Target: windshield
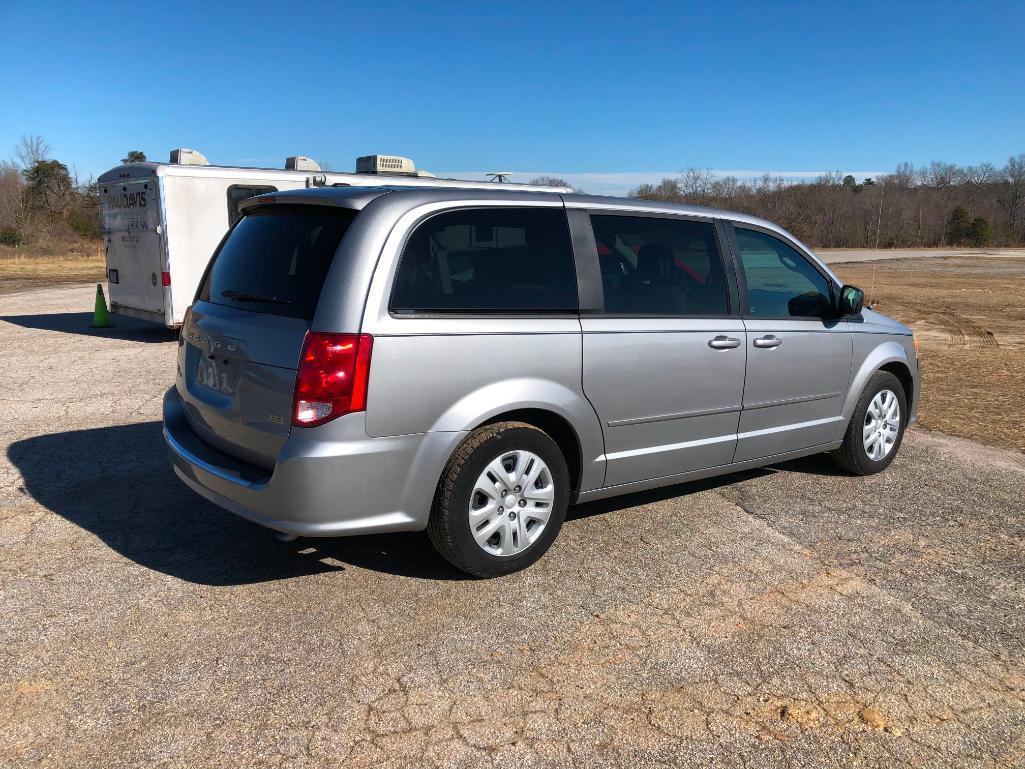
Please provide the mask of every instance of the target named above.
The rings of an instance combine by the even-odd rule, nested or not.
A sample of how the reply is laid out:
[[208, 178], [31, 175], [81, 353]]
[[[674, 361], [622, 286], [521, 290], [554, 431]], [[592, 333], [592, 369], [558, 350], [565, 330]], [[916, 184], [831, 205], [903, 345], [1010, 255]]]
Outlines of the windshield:
[[226, 240], [209, 266], [196, 299], [255, 312], [312, 320], [324, 281], [343, 237], [357, 211], [323, 206], [275, 204], [257, 209], [245, 215]]

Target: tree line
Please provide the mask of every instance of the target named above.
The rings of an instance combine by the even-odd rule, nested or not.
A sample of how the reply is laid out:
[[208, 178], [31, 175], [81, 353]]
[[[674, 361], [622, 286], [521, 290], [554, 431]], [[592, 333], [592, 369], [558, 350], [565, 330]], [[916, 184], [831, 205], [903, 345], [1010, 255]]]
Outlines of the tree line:
[[812, 181], [795, 182], [768, 174], [752, 181], [742, 181], [732, 176], [720, 177], [707, 170], [689, 168], [678, 176], [664, 178], [657, 185], [645, 184], [631, 191], [631, 197], [702, 205], [752, 214], [776, 222], [813, 247], [878, 248], [958, 246], [1013, 246], [1025, 244], [1025, 153], [1010, 158], [1002, 168], [988, 163], [969, 167], [935, 161], [918, 169], [904, 162], [891, 174], [858, 182], [853, 176], [836, 173], [822, 175]]
[[[1025, 153], [1010, 158], [1000, 169], [989, 163], [964, 167], [936, 161], [920, 168], [902, 162], [892, 174], [858, 182], [852, 175], [825, 174], [812, 181], [793, 182], [782, 177], [766, 175], [752, 181], [714, 175], [710, 170], [690, 168], [676, 177], [663, 178], [657, 185], [645, 184], [629, 192], [632, 197], [695, 204], [749, 213], [782, 225], [814, 247], [883, 248], [953, 246], [1008, 246], [1025, 244]], [[100, 238], [99, 192], [93, 178], [82, 183], [67, 165], [51, 157], [51, 148], [41, 136], [23, 136], [11, 161], [0, 162], [0, 245], [19, 246], [63, 237]], [[568, 186], [562, 178], [538, 176], [532, 183]], [[133, 149], [121, 162], [145, 161], [143, 153]]]
[[[10, 161], [0, 161], [0, 244], [14, 247], [72, 238], [95, 239], [100, 238], [99, 191], [93, 178], [81, 182], [76, 173], [64, 163], [51, 157], [51, 147], [41, 136], [28, 135], [21, 138]], [[143, 152], [132, 150], [121, 162], [137, 162], [146, 160]]]

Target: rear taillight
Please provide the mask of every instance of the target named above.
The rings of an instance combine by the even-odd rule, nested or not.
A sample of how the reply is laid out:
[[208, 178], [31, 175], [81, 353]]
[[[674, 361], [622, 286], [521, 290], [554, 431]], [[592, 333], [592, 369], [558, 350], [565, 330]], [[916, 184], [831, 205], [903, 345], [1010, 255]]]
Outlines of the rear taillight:
[[293, 404], [293, 425], [306, 427], [319, 425], [345, 414], [364, 410], [366, 406], [367, 387], [373, 338], [369, 335], [335, 334], [308, 332], [305, 338], [298, 366]]
[[184, 344], [190, 330], [191, 316], [192, 312], [191, 305], [185, 311], [182, 323], [178, 331], [179, 346]]
[[162, 286], [166, 287], [171, 285], [171, 277], [169, 271], [165, 271], [161, 273], [161, 280]]

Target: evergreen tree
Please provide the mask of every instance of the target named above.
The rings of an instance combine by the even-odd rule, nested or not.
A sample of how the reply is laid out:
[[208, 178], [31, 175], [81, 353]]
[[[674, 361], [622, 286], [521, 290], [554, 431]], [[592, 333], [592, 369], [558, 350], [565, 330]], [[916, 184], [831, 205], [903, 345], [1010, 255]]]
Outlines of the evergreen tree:
[[989, 244], [991, 233], [989, 221], [985, 218], [980, 216], [973, 219], [969, 226], [968, 233], [968, 239], [971, 244], [976, 247], [981, 247]]
[[961, 245], [969, 240], [972, 224], [968, 216], [967, 210], [961, 206], [957, 206], [952, 212], [948, 220], [946, 232], [946, 239], [948, 244], [953, 245]]
[[33, 165], [22, 172], [26, 183], [26, 197], [29, 208], [45, 213], [52, 223], [64, 217], [68, 210], [75, 192], [74, 186], [67, 166], [55, 160], [37, 160]]

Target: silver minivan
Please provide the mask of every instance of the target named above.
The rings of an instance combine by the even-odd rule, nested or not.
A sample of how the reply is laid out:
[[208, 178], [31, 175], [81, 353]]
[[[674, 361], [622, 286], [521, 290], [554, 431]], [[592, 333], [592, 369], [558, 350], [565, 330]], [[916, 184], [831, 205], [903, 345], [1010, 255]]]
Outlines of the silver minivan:
[[781, 228], [750, 216], [695, 207], [583, 195], [493, 190], [356, 188], [317, 188], [252, 198], [214, 254], [180, 333], [176, 382], [164, 400], [164, 432], [175, 472], [195, 491], [225, 509], [290, 536], [331, 536], [426, 529], [440, 555], [473, 576], [495, 576], [526, 567], [543, 555], [560, 531], [568, 505], [740, 470], [824, 451], [851, 474], [876, 473], [891, 463], [917, 407], [921, 379], [911, 330], [862, 306], [862, 291], [843, 284], [813, 253]]

